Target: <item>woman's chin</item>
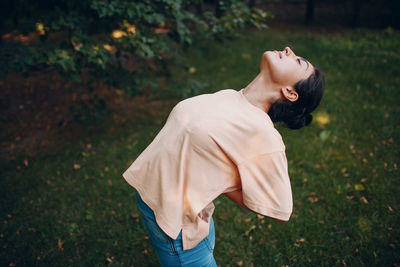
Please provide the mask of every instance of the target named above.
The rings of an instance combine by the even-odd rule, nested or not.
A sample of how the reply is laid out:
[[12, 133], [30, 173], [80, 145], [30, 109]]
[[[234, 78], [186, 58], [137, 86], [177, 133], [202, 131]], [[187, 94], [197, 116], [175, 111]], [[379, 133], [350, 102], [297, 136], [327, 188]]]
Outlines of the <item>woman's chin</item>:
[[272, 65], [274, 65], [277, 60], [275, 53], [272, 51], [265, 51], [267, 52], [263, 53], [261, 60], [260, 69], [261, 71], [269, 69]]

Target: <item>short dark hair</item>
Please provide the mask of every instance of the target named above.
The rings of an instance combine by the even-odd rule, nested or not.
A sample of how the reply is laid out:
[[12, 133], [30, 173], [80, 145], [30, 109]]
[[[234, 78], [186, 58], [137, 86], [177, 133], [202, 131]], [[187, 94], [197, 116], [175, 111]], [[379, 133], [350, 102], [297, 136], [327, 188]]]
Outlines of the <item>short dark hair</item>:
[[273, 122], [283, 122], [289, 129], [299, 129], [310, 124], [312, 120], [311, 112], [314, 111], [321, 101], [325, 84], [325, 74], [318, 68], [314, 66], [314, 73], [307, 78], [296, 83], [294, 87], [298, 95], [297, 101], [292, 102], [288, 100], [281, 101], [280, 100], [271, 105], [268, 114]]

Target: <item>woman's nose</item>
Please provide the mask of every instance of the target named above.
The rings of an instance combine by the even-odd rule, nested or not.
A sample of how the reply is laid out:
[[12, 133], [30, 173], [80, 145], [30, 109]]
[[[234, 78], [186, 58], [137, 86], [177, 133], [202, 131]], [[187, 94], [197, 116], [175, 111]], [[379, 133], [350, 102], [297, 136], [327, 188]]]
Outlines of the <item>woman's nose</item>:
[[295, 56], [294, 52], [292, 51], [290, 47], [285, 47], [284, 52], [285, 50], [285, 55], [287, 56], [291, 56], [291, 55]]

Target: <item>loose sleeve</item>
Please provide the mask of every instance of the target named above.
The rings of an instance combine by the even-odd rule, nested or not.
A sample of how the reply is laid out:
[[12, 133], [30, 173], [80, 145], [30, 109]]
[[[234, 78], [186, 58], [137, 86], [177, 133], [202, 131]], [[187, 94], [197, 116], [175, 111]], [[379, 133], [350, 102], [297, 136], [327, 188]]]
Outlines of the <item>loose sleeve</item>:
[[238, 165], [238, 168], [242, 185], [243, 203], [250, 209], [262, 215], [281, 220], [288, 221], [292, 212], [293, 203], [292, 202], [292, 195], [286, 156], [284, 151], [279, 151], [258, 156], [242, 163]]

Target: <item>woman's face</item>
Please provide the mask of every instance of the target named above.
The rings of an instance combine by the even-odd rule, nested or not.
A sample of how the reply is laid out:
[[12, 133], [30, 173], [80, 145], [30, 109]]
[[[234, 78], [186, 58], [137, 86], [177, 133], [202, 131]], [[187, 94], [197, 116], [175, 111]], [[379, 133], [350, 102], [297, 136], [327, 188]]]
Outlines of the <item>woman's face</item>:
[[268, 51], [263, 54], [260, 65], [261, 72], [265, 73], [265, 74], [270, 76], [271, 81], [280, 86], [286, 86], [293, 87], [298, 81], [306, 79], [312, 74], [314, 73], [314, 68], [310, 62], [303, 58], [295, 55], [295, 54], [288, 46], [282, 51]]

